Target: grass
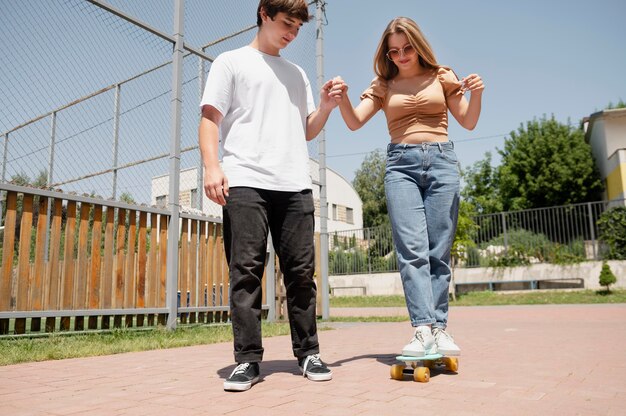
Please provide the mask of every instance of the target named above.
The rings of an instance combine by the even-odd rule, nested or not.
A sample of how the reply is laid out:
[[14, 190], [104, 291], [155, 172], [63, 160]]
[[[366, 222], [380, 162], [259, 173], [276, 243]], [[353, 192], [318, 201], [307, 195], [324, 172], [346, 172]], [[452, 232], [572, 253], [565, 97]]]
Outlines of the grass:
[[[0, 338], [0, 366], [30, 362], [115, 354], [129, 352], [182, 347], [232, 341], [232, 332], [230, 324], [214, 324], [209, 326], [203, 325], [179, 326], [176, 331], [168, 331], [162, 328], [144, 330], [122, 329], [109, 332], [73, 334], [69, 333], [61, 334], [56, 332], [49, 336], [29, 337], [24, 336]], [[506, 292], [472, 292], [458, 296], [456, 301], [449, 304], [453, 306], [521, 305], [534, 304], [580, 304], [603, 303], [626, 303], [626, 290], [614, 290], [609, 293], [605, 291], [579, 290], [569, 291], [552, 290], [548, 291]], [[336, 297], [330, 299], [330, 307], [405, 307], [404, 296], [395, 296], [374, 296]], [[406, 316], [372, 317], [341, 317], [331, 318], [330, 322], [398, 322], [407, 320]], [[271, 323], [263, 322], [263, 336], [268, 337], [289, 334], [289, 325], [285, 323]], [[320, 325], [320, 329], [328, 329], [324, 325]]]
[[[450, 301], [450, 306], [477, 306], [500, 305], [559, 304], [584, 304], [607, 303], [626, 303], [626, 290], [612, 290], [612, 292], [587, 290], [550, 290], [548, 291], [530, 291], [492, 292], [488, 291], [478, 292], [471, 292], [461, 295], [457, 295], [457, 301]], [[330, 307], [405, 307], [404, 295], [392, 295], [390, 296], [363, 296], [335, 297], [330, 299]]]
[[[55, 333], [46, 337], [17, 337], [0, 339], [0, 366], [28, 362], [106, 355], [137, 351], [174, 348], [187, 346], [208, 344], [232, 341], [232, 332], [230, 324], [218, 324], [209, 326], [203, 325], [179, 327], [176, 331], [169, 331], [163, 328], [148, 330], [133, 330], [123, 329], [99, 333], [65, 334]], [[280, 335], [286, 335], [290, 333], [288, 323], [271, 323], [263, 322], [262, 330], [264, 336], [268, 337]]]

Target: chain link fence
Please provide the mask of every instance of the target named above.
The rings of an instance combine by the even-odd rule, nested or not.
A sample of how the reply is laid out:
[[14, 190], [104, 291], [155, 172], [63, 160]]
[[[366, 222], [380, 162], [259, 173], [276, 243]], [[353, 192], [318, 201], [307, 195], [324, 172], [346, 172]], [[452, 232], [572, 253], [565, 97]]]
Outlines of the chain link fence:
[[[25, 0], [18, 2], [2, 2], [0, 17], [0, 76], [3, 81], [0, 91], [0, 138], [1, 182], [52, 189], [140, 204], [165, 206], [168, 197], [172, 86], [172, 41], [166, 38], [173, 31], [174, 3], [170, 0], [101, 1], [97, 0]], [[202, 209], [201, 163], [197, 145], [197, 128], [200, 115], [198, 106], [212, 59], [222, 52], [249, 44], [256, 33], [256, 10], [259, 0], [186, 0], [184, 11], [184, 40], [201, 54], [185, 51], [182, 70], [181, 169], [180, 204], [184, 207]], [[301, 31], [294, 44], [285, 50], [284, 56], [302, 66], [314, 87], [316, 78], [315, 23], [313, 18]], [[308, 142], [311, 158], [317, 159], [317, 141]], [[310, 15], [315, 16], [315, 2], [310, 3]]]

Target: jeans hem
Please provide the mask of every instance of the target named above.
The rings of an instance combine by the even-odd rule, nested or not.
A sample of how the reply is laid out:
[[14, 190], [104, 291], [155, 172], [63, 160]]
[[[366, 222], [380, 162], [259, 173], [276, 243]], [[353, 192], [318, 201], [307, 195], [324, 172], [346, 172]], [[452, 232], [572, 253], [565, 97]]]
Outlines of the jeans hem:
[[412, 327], [416, 327], [422, 325], [432, 325], [436, 323], [437, 322], [433, 319], [424, 319], [420, 320], [411, 320], [411, 323]]

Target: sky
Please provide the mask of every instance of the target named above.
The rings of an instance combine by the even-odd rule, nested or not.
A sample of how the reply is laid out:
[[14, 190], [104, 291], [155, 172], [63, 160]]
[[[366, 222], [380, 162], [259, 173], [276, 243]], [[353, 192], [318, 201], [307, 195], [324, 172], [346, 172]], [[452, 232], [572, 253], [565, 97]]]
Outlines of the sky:
[[[459, 76], [478, 73], [485, 83], [481, 118], [473, 131], [465, 130], [450, 116], [449, 136], [453, 140], [462, 168], [466, 169], [492, 152], [494, 165], [501, 163], [497, 153], [511, 132], [517, 130], [521, 124], [544, 115], [577, 125], [582, 118], [626, 98], [626, 0], [480, 1], [469, 4], [456, 0], [443, 2], [415, 0], [326, 0], [327, 24], [323, 27], [325, 80], [340, 74], [350, 87], [349, 94], [354, 105], [373, 78], [373, 56], [383, 30], [393, 17], [408, 16], [418, 23], [431, 44], [440, 63], [452, 67]], [[0, 133], [29, 120], [171, 59], [171, 44], [114, 17], [83, 0], [0, 0], [0, 103]], [[53, 182], [101, 171], [111, 167], [112, 126], [115, 92], [112, 88], [107, 93], [58, 113]], [[127, 84], [122, 89], [119, 164], [169, 153], [171, 69], [167, 68]], [[384, 149], [389, 140], [384, 114], [380, 112], [361, 129], [351, 133], [335, 110], [326, 125], [326, 165], [351, 182], [365, 157], [374, 150]], [[186, 0], [185, 41], [195, 48], [254, 24], [257, 0]], [[10, 135], [8, 177], [21, 170], [33, 177], [49, 164], [50, 116]], [[168, 34], [173, 27], [173, 0], [107, 0], [112, 5]], [[198, 65], [195, 57], [185, 60], [183, 111], [181, 147], [190, 148], [197, 144]], [[138, 167], [123, 170], [117, 183], [120, 192], [130, 192], [140, 201], [149, 200], [151, 178], [167, 173], [167, 159], [163, 158]], [[302, 66], [316, 85], [315, 20], [306, 23], [300, 35], [283, 55]], [[72, 183], [70, 190], [109, 195], [112, 181], [109, 174]], [[245, 45], [254, 37], [254, 30], [207, 48], [211, 56]], [[195, 150], [182, 154], [181, 167], [197, 166], [199, 159]], [[312, 157], [318, 157], [315, 141], [309, 147]], [[75, 152], [87, 156], [76, 159]]]
[[[327, 0], [327, 24], [324, 28], [324, 74], [326, 79], [340, 74], [349, 85], [349, 95], [353, 105], [357, 104], [361, 93], [373, 79], [373, 57], [381, 35], [390, 20], [398, 16], [406, 16], [415, 20], [431, 44], [439, 63], [450, 66], [460, 76], [476, 73], [482, 77], [485, 84], [480, 121], [472, 132], [464, 129], [450, 116], [449, 138], [453, 140], [463, 170], [484, 158], [486, 152], [492, 152], [494, 165], [501, 163], [497, 153], [510, 133], [532, 119], [553, 116], [560, 122], [577, 125], [582, 118], [626, 98], [626, 3], [622, 0], [599, 0], [594, 2], [574, 0], [544, 0], [504, 1], [480, 0], [475, 2], [404, 0]], [[384, 149], [389, 140], [384, 114], [380, 112], [360, 130], [352, 133], [343, 123], [339, 111], [334, 111], [326, 126], [327, 165], [350, 181], [366, 155], [377, 149]]]

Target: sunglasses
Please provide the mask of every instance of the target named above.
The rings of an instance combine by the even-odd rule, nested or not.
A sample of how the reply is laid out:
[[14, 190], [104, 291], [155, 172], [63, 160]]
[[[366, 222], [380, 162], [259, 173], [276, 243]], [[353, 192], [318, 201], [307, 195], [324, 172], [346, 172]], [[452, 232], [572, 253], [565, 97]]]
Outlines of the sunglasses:
[[386, 54], [387, 58], [392, 61], [397, 59], [403, 56], [409, 57], [414, 55], [416, 52], [414, 48], [409, 44], [400, 49], [389, 49], [389, 50]]

